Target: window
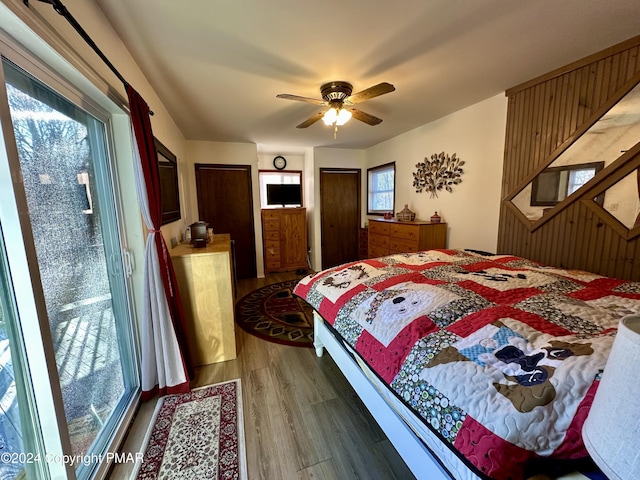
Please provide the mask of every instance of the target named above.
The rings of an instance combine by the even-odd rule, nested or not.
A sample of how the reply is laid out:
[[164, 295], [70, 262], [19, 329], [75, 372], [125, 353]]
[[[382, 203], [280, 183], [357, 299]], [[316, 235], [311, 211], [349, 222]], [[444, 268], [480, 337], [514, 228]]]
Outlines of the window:
[[394, 162], [368, 169], [367, 184], [368, 197], [367, 206], [367, 214], [376, 215], [394, 211], [395, 189], [395, 162]]
[[[276, 208], [285, 206], [290, 207], [302, 206], [303, 202], [301, 180], [301, 171], [289, 171], [285, 172], [275, 171], [260, 171], [259, 174], [261, 208]], [[283, 186], [276, 189], [270, 186], [274, 185]], [[298, 188], [294, 188], [297, 184]]]

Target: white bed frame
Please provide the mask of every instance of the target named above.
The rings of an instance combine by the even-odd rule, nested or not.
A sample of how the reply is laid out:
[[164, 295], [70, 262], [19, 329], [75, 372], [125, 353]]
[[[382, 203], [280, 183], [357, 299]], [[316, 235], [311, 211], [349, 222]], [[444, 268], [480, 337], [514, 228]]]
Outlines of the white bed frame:
[[314, 346], [318, 357], [322, 357], [325, 347], [328, 352], [405, 462], [416, 478], [420, 480], [451, 480], [450, 476], [433, 455], [418, 438], [413, 431], [386, 401], [372, 384], [356, 362], [344, 349], [325, 325], [324, 320], [314, 311]]

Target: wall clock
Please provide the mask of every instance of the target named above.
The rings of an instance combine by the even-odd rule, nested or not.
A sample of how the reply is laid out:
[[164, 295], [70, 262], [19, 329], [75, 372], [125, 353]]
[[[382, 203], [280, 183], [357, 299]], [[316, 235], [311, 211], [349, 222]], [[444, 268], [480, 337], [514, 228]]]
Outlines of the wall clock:
[[285, 168], [287, 163], [285, 158], [282, 156], [276, 156], [273, 160], [273, 164], [276, 169], [281, 170]]

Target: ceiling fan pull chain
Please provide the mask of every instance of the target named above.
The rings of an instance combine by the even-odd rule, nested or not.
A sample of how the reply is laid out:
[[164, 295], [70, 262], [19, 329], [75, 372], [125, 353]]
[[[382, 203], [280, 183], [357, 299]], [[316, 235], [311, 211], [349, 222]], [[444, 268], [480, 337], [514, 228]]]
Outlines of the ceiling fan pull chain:
[[334, 122], [334, 136], [333, 134], [334, 141], [337, 137], [337, 132], [338, 128], [337, 123]]

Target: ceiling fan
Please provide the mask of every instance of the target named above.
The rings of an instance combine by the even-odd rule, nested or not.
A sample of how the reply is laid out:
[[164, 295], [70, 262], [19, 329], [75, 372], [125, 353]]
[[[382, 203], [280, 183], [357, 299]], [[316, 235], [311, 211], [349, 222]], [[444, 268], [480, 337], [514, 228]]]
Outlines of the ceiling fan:
[[387, 82], [380, 83], [355, 94], [352, 94], [353, 85], [344, 81], [335, 81], [321, 85], [320, 90], [322, 99], [317, 99], [288, 94], [278, 94], [277, 98], [299, 101], [330, 107], [328, 109], [317, 113], [298, 125], [297, 128], [306, 128], [321, 119], [328, 125], [334, 125], [334, 139], [337, 127], [345, 124], [351, 117], [373, 126], [380, 124], [383, 120], [351, 106], [381, 95], [395, 91], [395, 87]]

